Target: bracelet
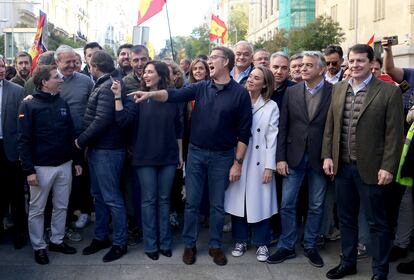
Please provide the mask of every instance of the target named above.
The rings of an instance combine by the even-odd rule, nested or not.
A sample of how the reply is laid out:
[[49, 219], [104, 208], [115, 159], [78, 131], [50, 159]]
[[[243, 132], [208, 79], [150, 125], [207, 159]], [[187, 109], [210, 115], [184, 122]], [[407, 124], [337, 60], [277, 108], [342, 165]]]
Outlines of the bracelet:
[[119, 100], [123, 100], [122, 99], [121, 97], [115, 97], [115, 101]]

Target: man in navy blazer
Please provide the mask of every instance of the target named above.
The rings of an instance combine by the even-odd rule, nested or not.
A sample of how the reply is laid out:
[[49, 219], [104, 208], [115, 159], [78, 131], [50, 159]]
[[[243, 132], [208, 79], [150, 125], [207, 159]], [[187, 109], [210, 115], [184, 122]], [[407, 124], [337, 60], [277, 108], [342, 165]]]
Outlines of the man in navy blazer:
[[281, 235], [277, 247], [277, 251], [267, 259], [267, 263], [280, 263], [288, 259], [296, 257], [295, 248], [297, 237], [296, 209], [299, 192], [304, 176], [308, 175], [309, 191], [309, 208], [305, 225], [304, 240], [305, 255], [313, 266], [321, 268], [324, 264], [318, 252], [316, 245], [323, 215], [323, 209], [327, 183], [322, 167], [321, 152], [325, 122], [331, 98], [332, 85], [324, 80], [324, 75], [326, 64], [322, 53], [315, 51], [304, 52], [301, 70], [303, 81], [286, 89], [280, 117], [277, 153], [277, 172], [283, 176], [283, 185], [281, 206], [280, 210], [282, 226]]
[[24, 89], [20, 86], [14, 83], [5, 80], [5, 62], [3, 58], [0, 58], [0, 137], [0, 181], [2, 186], [0, 190], [0, 221], [3, 221], [4, 216], [10, 205], [12, 218], [14, 223], [14, 227], [12, 231], [14, 248], [18, 249], [22, 248], [27, 242], [27, 221], [25, 209], [25, 202], [23, 182], [17, 147], [17, 125], [18, 109], [24, 94]]

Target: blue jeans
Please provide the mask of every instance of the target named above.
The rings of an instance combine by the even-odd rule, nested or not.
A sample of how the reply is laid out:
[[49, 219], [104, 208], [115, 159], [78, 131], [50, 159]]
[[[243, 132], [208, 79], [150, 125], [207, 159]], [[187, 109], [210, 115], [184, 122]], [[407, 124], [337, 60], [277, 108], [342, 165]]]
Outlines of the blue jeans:
[[391, 247], [390, 230], [388, 220], [389, 198], [391, 195], [391, 189], [390, 185], [384, 186], [372, 185], [364, 183], [355, 164], [344, 164], [340, 164], [335, 180], [336, 193], [341, 235], [341, 245], [343, 256], [341, 261], [343, 266], [355, 266], [357, 262], [358, 224], [358, 214], [360, 210], [360, 204], [364, 205], [365, 215], [369, 229], [370, 248], [369, 248], [372, 259], [372, 267], [373, 273], [382, 276], [387, 276], [389, 269], [388, 257]]
[[267, 246], [270, 241], [270, 219], [266, 219], [256, 223], [248, 223], [246, 217], [240, 217], [232, 215], [231, 217], [232, 227], [232, 237], [235, 242], [248, 242], [249, 238], [249, 225], [252, 231], [251, 243], [257, 246]]
[[112, 239], [113, 245], [126, 245], [127, 241], [127, 228], [126, 211], [123, 198], [120, 189], [120, 176], [124, 161], [125, 153], [124, 149], [114, 150], [92, 149], [88, 151], [88, 159], [91, 183], [91, 193], [94, 199], [96, 218], [95, 237], [99, 240], [103, 240], [108, 239], [109, 233], [108, 225], [110, 215], [112, 215], [113, 232]]
[[298, 195], [305, 173], [308, 177], [308, 210], [304, 232], [304, 248], [307, 249], [316, 248], [317, 238], [320, 232], [320, 229], [323, 216], [324, 202], [327, 185], [327, 181], [322, 171], [314, 171], [308, 162], [308, 157], [306, 153], [298, 166], [294, 168], [289, 168], [289, 175], [283, 178], [283, 184], [282, 199], [280, 211], [282, 227], [282, 232], [277, 247], [292, 250], [295, 248], [295, 244], [297, 240], [297, 227], [296, 212]]
[[141, 188], [141, 207], [143, 231], [144, 243], [144, 248], [145, 252], [158, 252], [158, 243], [161, 250], [170, 250], [172, 245], [172, 239], [169, 220], [170, 202], [170, 195], [176, 169], [176, 165], [165, 165], [163, 166], [153, 166], [137, 167], [137, 173], [139, 177]]
[[200, 203], [202, 198], [204, 183], [207, 176], [209, 191], [210, 214], [209, 227], [209, 244], [210, 248], [220, 248], [222, 245], [222, 233], [225, 213], [224, 208], [224, 195], [229, 183], [229, 172], [234, 160], [234, 149], [226, 151], [215, 151], [203, 149], [190, 144], [188, 153], [185, 182], [186, 188], [186, 201], [184, 213], [184, 226], [182, 235], [185, 247], [190, 248], [194, 247], [198, 238], [199, 228], [199, 215]]

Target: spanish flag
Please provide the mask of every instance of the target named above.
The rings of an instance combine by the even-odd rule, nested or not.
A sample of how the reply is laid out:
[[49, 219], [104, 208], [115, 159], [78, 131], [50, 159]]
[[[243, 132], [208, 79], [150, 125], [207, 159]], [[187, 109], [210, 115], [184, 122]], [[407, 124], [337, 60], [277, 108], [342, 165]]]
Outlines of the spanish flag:
[[367, 44], [368, 45], [372, 48], [373, 48], [374, 42], [374, 35], [376, 34], [373, 34], [369, 40]]
[[228, 36], [227, 31], [228, 31], [226, 26], [224, 22], [216, 16], [212, 15], [211, 27], [210, 36], [210, 40], [215, 40], [220, 38], [222, 43], [223, 44], [224, 44]]
[[29, 54], [31, 55], [32, 59], [32, 72], [37, 66], [37, 61], [39, 56], [43, 53], [47, 51], [47, 49], [44, 44], [43, 40], [43, 36], [44, 30], [47, 30], [47, 22], [46, 15], [44, 12], [40, 11], [39, 20], [37, 27], [37, 29], [32, 47], [29, 50]]
[[161, 11], [162, 11], [164, 4], [166, 4], [166, 0], [141, 0], [140, 3], [139, 11], [138, 16], [138, 20], [137, 25], [141, 24], [147, 20]]

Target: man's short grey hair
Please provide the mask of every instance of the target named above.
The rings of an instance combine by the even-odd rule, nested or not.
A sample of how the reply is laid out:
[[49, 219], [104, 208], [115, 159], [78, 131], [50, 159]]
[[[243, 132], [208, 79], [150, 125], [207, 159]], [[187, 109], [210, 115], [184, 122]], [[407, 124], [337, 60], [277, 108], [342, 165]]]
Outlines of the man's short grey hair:
[[271, 62], [274, 58], [281, 57], [285, 58], [289, 63], [290, 61], [289, 55], [284, 52], [280, 51], [277, 52], [273, 53], [272, 54], [270, 58], [270, 60]]
[[326, 62], [323, 54], [319, 51], [304, 51], [303, 54], [303, 56], [305, 56], [317, 58], [318, 61], [317, 61], [319, 68], [323, 68], [326, 67]]
[[71, 47], [67, 45], [60, 45], [56, 50], [54, 56], [56, 61], [60, 59], [59, 58], [60, 54], [67, 52], [71, 52], [75, 53], [74, 49]]
[[301, 52], [299, 53], [297, 53], [293, 55], [290, 57], [290, 61], [296, 60], [299, 59], [303, 59], [303, 53]]
[[244, 45], [248, 46], [249, 49], [252, 55], [254, 53], [254, 49], [252, 44], [250, 42], [246, 41], [240, 41], [235, 44], [234, 49], [238, 48], [236, 47], [240, 45]]

